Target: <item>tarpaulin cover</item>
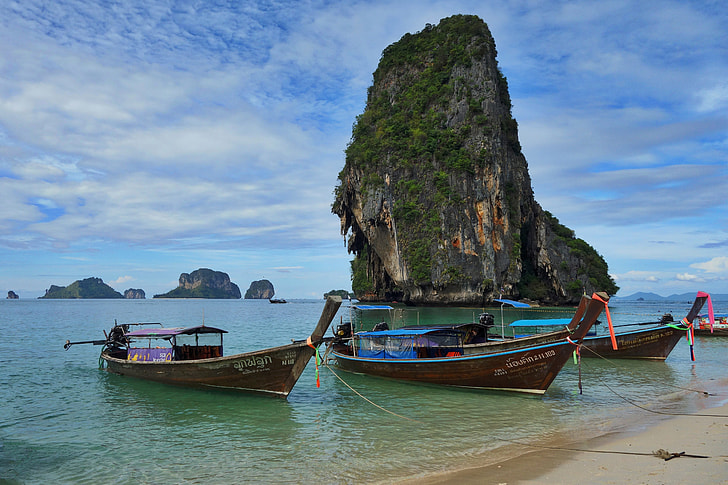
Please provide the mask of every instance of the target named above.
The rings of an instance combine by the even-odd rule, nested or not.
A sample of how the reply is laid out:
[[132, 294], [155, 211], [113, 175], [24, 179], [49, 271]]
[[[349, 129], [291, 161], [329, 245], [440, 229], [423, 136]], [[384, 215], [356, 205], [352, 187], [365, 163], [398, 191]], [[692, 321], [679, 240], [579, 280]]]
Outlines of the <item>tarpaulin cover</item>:
[[516, 308], [530, 308], [530, 305], [528, 304], [512, 300], [506, 299], [495, 299], [494, 301], [506, 304], [508, 304]]
[[418, 349], [437, 349], [442, 348], [459, 350], [462, 354], [461, 333], [456, 331], [440, 329], [428, 332], [421, 329], [399, 329], [394, 330], [375, 332], [358, 332], [358, 356], [362, 357], [379, 358], [414, 359], [418, 357]]

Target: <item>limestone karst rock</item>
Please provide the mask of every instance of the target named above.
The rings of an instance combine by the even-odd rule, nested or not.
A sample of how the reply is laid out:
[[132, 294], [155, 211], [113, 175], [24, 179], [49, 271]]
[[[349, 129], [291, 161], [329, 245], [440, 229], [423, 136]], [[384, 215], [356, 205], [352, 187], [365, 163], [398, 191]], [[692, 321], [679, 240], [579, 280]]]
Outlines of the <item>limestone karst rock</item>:
[[507, 80], [497, 65], [495, 42], [486, 24], [476, 16], [459, 15], [444, 19], [437, 25], [428, 25], [419, 33], [407, 34], [384, 50], [368, 91], [366, 110], [356, 119], [331, 211], [340, 217], [342, 234], [348, 235], [348, 251], [356, 255], [352, 263], [352, 288], [360, 300], [397, 300], [415, 304], [483, 304], [501, 295], [555, 303], [577, 302], [583, 292], [604, 291], [613, 294], [618, 289], [607, 272], [607, 264], [598, 253], [534, 201], [527, 163], [519, 145], [517, 121], [512, 116]]
[[241, 298], [241, 293], [239, 288], [236, 284], [231, 282], [228, 274], [226, 273], [205, 268], [201, 268], [190, 273], [182, 273], [179, 278], [179, 286], [167, 293], [158, 295], [154, 295], [154, 298], [196, 298], [219, 299], [237, 299]]
[[272, 298], [275, 294], [275, 290], [273, 284], [269, 280], [263, 279], [264, 280], [253, 281], [248, 289], [245, 294], [244, 299], [268, 299]]
[[125, 290], [123, 295], [125, 299], [145, 299], [145, 294], [144, 290], [140, 289], [128, 288], [130, 289]]

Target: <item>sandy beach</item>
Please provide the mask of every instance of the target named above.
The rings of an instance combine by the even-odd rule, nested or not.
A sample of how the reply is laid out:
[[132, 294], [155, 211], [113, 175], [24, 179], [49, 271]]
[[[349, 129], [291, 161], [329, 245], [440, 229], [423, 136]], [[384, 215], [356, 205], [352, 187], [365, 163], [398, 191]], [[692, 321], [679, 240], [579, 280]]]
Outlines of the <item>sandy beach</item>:
[[[719, 407], [703, 410], [693, 415], [669, 417], [638, 432], [623, 432], [557, 447], [535, 449], [520, 456], [497, 464], [416, 479], [418, 484], [491, 484], [508, 485], [519, 484], [532, 485], [575, 484], [589, 483], [622, 485], [627, 484], [728, 484], [728, 404]], [[685, 452], [684, 456], [675, 457], [667, 460], [653, 453], [663, 449], [668, 454]]]

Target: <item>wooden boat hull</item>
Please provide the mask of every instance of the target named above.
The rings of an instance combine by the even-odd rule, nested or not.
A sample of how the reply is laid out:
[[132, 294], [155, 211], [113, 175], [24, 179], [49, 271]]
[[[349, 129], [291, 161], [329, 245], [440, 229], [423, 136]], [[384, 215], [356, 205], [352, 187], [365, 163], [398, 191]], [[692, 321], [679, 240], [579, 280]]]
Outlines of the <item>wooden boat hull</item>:
[[608, 359], [621, 358], [636, 359], [665, 360], [681, 338], [685, 338], [686, 330], [667, 326], [660, 326], [651, 328], [619, 333], [615, 335], [617, 343], [617, 350], [613, 350], [611, 336], [585, 337], [582, 343], [584, 348], [581, 352], [581, 356], [587, 358], [594, 358], [603, 357]]
[[420, 359], [377, 359], [356, 357], [333, 351], [337, 366], [343, 370], [363, 374], [416, 382], [468, 388], [511, 391], [540, 394], [546, 391], [561, 369], [571, 356], [575, 346], [567, 342], [561, 342], [506, 351], [455, 357]]
[[112, 356], [107, 349], [102, 352], [101, 357], [106, 363], [107, 370], [112, 373], [170, 384], [200, 388], [212, 388], [268, 394], [287, 397], [316, 350], [303, 342], [247, 353], [207, 359], [159, 362], [148, 362], [132, 361]]
[[724, 314], [716, 314], [713, 322], [712, 331], [708, 315], [703, 315], [699, 316], [698, 321], [694, 328], [694, 334], [700, 336], [728, 336], [728, 315]]

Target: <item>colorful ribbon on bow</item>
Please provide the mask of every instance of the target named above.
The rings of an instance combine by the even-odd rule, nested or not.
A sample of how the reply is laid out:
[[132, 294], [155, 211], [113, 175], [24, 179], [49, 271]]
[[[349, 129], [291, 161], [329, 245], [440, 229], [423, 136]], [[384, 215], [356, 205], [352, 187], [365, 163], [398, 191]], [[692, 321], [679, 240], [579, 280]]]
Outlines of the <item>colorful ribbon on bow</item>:
[[604, 310], [607, 318], [611, 341], [613, 350], [618, 350], [618, 348], [615, 334], [611, 317], [608, 306], [608, 302], [603, 299], [596, 293], [592, 294], [592, 298], [596, 299], [599, 301], [603, 302], [605, 306]]
[[681, 323], [687, 327], [686, 332], [686, 340], [688, 341], [690, 348], [690, 352], [691, 360], [695, 362], [694, 345], [694, 328], [693, 323], [687, 320], [687, 318], [682, 318]]
[[307, 339], [307, 345], [315, 350], [315, 366], [316, 384], [316, 388], [320, 388], [319, 364], [319, 352], [318, 347], [314, 346], [312, 342], [310, 335]]

